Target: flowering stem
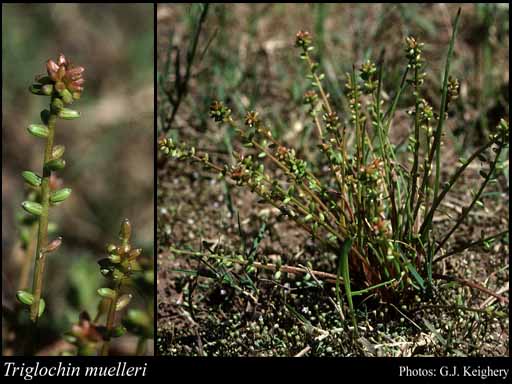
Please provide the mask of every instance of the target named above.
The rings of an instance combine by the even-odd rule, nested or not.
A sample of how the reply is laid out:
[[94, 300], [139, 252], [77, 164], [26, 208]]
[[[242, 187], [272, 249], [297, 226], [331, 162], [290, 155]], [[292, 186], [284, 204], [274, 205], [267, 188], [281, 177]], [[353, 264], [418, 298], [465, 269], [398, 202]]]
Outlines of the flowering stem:
[[139, 337], [137, 344], [137, 346], [135, 356], [144, 356], [146, 353], [146, 343], [147, 339], [144, 337]]
[[30, 227], [30, 239], [25, 253], [24, 258], [22, 269], [20, 273], [20, 277], [18, 285], [18, 290], [22, 290], [28, 287], [31, 269], [31, 265], [34, 263], [33, 258], [35, 254], [36, 246], [36, 236], [38, 229], [37, 222], [33, 222]]
[[110, 336], [109, 334], [113, 328], [115, 319], [115, 314], [116, 310], [117, 300], [119, 296], [119, 292], [121, 287], [121, 283], [118, 283], [113, 290], [114, 291], [114, 295], [110, 301], [110, 304], [107, 317], [106, 329], [108, 336], [107, 340], [103, 343], [101, 351], [101, 356], [108, 356], [108, 354], [110, 343]]
[[[33, 287], [32, 291], [34, 299], [30, 309], [30, 318], [32, 322], [36, 323], [39, 315], [39, 306], [41, 298], [46, 255], [43, 249], [47, 246], [48, 240], [48, 227], [50, 196], [50, 181], [51, 171], [44, 165], [51, 160], [54, 138], [57, 116], [56, 112], [52, 108], [48, 120], [48, 135], [44, 154], [43, 173], [41, 184], [41, 200], [42, 212], [39, 218], [39, 223], [36, 252], [35, 257], [35, 265], [33, 281]], [[56, 97], [52, 96], [50, 106]]]

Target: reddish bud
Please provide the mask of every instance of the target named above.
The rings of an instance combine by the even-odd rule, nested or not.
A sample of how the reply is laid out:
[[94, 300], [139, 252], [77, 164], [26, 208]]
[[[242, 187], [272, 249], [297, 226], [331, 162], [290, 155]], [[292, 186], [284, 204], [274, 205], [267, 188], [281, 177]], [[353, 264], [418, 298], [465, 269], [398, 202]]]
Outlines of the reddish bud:
[[44, 249], [43, 252], [48, 253], [50, 253], [56, 251], [60, 246], [62, 242], [62, 237], [58, 237], [58, 238], [49, 243]]
[[68, 62], [65, 56], [61, 53], [58, 58], [58, 65], [61, 66], [65, 66], [69, 63]]
[[50, 78], [54, 81], [58, 80], [57, 79], [57, 72], [59, 69], [59, 67], [52, 59], [48, 60], [46, 65], [47, 67], [47, 71]]

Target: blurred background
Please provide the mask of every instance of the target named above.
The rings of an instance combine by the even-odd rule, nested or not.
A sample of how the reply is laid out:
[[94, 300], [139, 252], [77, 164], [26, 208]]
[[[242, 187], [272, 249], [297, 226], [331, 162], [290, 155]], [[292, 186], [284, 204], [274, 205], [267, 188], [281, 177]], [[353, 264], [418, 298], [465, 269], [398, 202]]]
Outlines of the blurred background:
[[[133, 245], [143, 248], [144, 258], [153, 261], [154, 216], [153, 199], [154, 183], [153, 168], [154, 144], [153, 113], [154, 13], [152, 4], [28, 4], [2, 4], [2, 227], [2, 294], [3, 316], [16, 305], [15, 292], [26, 278], [23, 268], [27, 258], [23, 249], [23, 236], [27, 236], [28, 230], [20, 204], [29, 193], [21, 177], [21, 171], [30, 170], [41, 173], [45, 141], [31, 136], [26, 129], [30, 123], [40, 123], [39, 112], [48, 107], [49, 98], [32, 95], [28, 90], [36, 75], [46, 72], [45, 63], [50, 57], [55, 61], [61, 52], [75, 64], [84, 67], [85, 89], [80, 100], [71, 106], [83, 115], [75, 121], [58, 121], [55, 144], [65, 144], [67, 168], [57, 174], [63, 185], [74, 189], [71, 198], [50, 211], [50, 219], [54, 228], [49, 237], [63, 236], [63, 246], [48, 258], [44, 289], [48, 309], [40, 321], [45, 339], [36, 340], [39, 350], [52, 348], [85, 308], [94, 317], [99, 298], [95, 290], [105, 284], [96, 261], [105, 255], [105, 244], [118, 241], [119, 228], [123, 218], [129, 218], [133, 228]], [[153, 301], [147, 292], [134, 294], [135, 306]], [[7, 322], [3, 321], [3, 352], [13, 335], [6, 331]], [[27, 288], [31, 287], [32, 271], [29, 280]]]

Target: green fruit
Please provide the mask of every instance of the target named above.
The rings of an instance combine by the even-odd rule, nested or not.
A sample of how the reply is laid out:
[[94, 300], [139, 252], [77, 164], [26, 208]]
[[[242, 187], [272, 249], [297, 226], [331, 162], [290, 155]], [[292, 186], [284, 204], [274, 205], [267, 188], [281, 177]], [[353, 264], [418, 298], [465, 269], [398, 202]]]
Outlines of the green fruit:
[[49, 85], [53, 83], [53, 81], [49, 76], [43, 75], [41, 75], [36, 77], [36, 81], [41, 85]]
[[65, 162], [63, 159], [57, 158], [59, 159], [54, 159], [49, 161], [45, 164], [45, 168], [49, 171], [55, 171], [60, 170], [64, 168], [66, 163]]
[[29, 213], [34, 215], [39, 217], [42, 213], [42, 205], [38, 203], [30, 201], [25, 201], [21, 204], [23, 209]]
[[[34, 302], [34, 296], [29, 292], [21, 290], [17, 291], [16, 296], [19, 302], [25, 305], [31, 306]], [[45, 307], [45, 303], [44, 299], [40, 298], [39, 305], [38, 317], [39, 317], [44, 313]]]
[[123, 325], [131, 332], [135, 334], [144, 336], [149, 338], [153, 338], [153, 322], [149, 315], [141, 310], [131, 309], [122, 321]]
[[115, 264], [119, 264], [121, 261], [121, 257], [118, 255], [112, 254], [108, 256], [108, 258], [111, 262]]
[[73, 97], [71, 93], [68, 89], [64, 89], [63, 91], [59, 93], [62, 98], [65, 104], [69, 104], [73, 102]]
[[45, 307], [45, 303], [44, 299], [41, 298], [39, 304], [39, 310], [38, 317], [42, 317], [40, 316], [44, 313]]
[[59, 110], [58, 115], [59, 118], [67, 120], [71, 120], [76, 119], [80, 117], [80, 112], [71, 109], [65, 108], [63, 108]]
[[120, 325], [111, 330], [111, 337], [120, 337], [126, 334], [127, 330], [124, 326]]
[[26, 305], [32, 305], [34, 299], [33, 295], [29, 292], [21, 290], [19, 290], [18, 292], [17, 290], [16, 296], [19, 302]]
[[108, 253], [112, 253], [116, 251], [117, 250], [117, 246], [113, 244], [108, 244], [107, 247], [107, 251]]
[[120, 233], [119, 235], [121, 240], [129, 240], [131, 236], [131, 225], [128, 219], [124, 219], [122, 223]]
[[47, 138], [49, 133], [48, 127], [44, 125], [38, 124], [30, 124], [28, 128], [29, 133], [33, 135], [34, 136], [42, 138]]
[[32, 93], [36, 95], [45, 95], [45, 93], [43, 93], [42, 86], [43, 85], [39, 84], [35, 83], [36, 84], [32, 84], [29, 88], [29, 91]]
[[58, 159], [62, 157], [65, 151], [65, 147], [62, 145], [57, 145], [53, 147], [52, 152], [52, 159]]
[[100, 296], [105, 298], [114, 299], [116, 295], [115, 291], [109, 288], [99, 288], [97, 291]]
[[41, 90], [44, 95], [51, 96], [51, 95], [53, 92], [53, 85], [51, 84], [46, 84], [41, 87]]
[[59, 98], [53, 98], [52, 104], [51, 105], [52, 111], [59, 113], [64, 109], [64, 102]]
[[48, 124], [51, 113], [49, 110], [45, 109], [46, 110], [41, 111], [40, 116], [41, 120], [44, 124]]
[[130, 294], [125, 294], [120, 297], [116, 304], [116, 311], [120, 311], [127, 306], [130, 302], [132, 298], [132, 295]]
[[24, 171], [23, 173], [22, 171], [22, 176], [27, 183], [35, 187], [37, 187], [41, 185], [41, 177], [31, 171]]
[[51, 193], [50, 197], [50, 201], [53, 203], [57, 203], [61, 202], [65, 200], [70, 196], [71, 192], [71, 188], [65, 188], [58, 190]]

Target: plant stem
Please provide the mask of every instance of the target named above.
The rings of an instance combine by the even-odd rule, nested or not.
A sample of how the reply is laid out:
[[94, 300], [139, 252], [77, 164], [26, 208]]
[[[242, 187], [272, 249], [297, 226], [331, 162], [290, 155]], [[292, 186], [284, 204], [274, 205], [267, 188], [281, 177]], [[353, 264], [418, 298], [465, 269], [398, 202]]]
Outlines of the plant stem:
[[[431, 207], [425, 214], [425, 219], [420, 228], [419, 233], [423, 234], [425, 229], [431, 226], [433, 217], [438, 207], [446, 195], [451, 189], [460, 176], [467, 167], [472, 163], [474, 159], [487, 150], [495, 141], [490, 141], [476, 151], [459, 167], [446, 184], [441, 192], [433, 202]], [[419, 201], [415, 210], [415, 216], [419, 209]], [[427, 178], [423, 179], [426, 180]]]
[[414, 73], [414, 82], [415, 88], [414, 92], [415, 96], [415, 107], [414, 130], [414, 159], [411, 174], [411, 187], [409, 199], [409, 206], [407, 212], [408, 214], [409, 224], [406, 229], [407, 233], [406, 235], [410, 238], [411, 237], [415, 221], [415, 215], [412, 214], [414, 207], [416, 195], [417, 185], [420, 144], [420, 123], [419, 119], [420, 109], [420, 85], [418, 65], [416, 65]]
[[34, 262], [35, 249], [36, 245], [36, 236], [38, 229], [37, 223], [32, 223], [30, 229], [30, 238], [28, 246], [26, 251], [24, 254], [23, 266], [20, 272], [20, 277], [18, 285], [18, 290], [23, 290], [28, 288], [31, 266]]
[[[43, 280], [45, 265], [46, 253], [42, 250], [47, 246], [48, 238], [48, 231], [50, 187], [50, 181], [51, 171], [46, 168], [46, 163], [51, 160], [54, 137], [57, 118], [57, 114], [52, 109], [48, 121], [48, 135], [44, 154], [43, 173], [43, 177], [41, 183], [41, 198], [42, 212], [39, 218], [39, 223], [36, 252], [35, 257], [35, 265], [33, 281], [33, 287], [32, 292], [34, 299], [30, 309], [30, 318], [33, 323], [36, 323], [39, 315], [39, 306], [42, 294]], [[50, 100], [53, 104], [54, 97]]]
[[[203, 257], [220, 260], [227, 261], [241, 265], [250, 265], [260, 269], [274, 272], [278, 270], [296, 275], [303, 275], [309, 273], [319, 279], [330, 283], [335, 284], [337, 280], [337, 276], [333, 274], [321, 271], [311, 270], [304, 267], [298, 267], [286, 265], [277, 266], [274, 264], [267, 264], [255, 261], [251, 262], [234, 258], [225, 257], [217, 255], [211, 255], [199, 252], [184, 250], [172, 247], [169, 247], [169, 251], [176, 254], [192, 256], [193, 257]], [[343, 283], [343, 278], [340, 279]]]
[[146, 338], [142, 337], [139, 337], [137, 344], [136, 353], [135, 351], [135, 356], [144, 356], [146, 352]]
[[459, 17], [460, 17], [461, 9], [460, 7], [453, 24], [453, 29], [445, 65], [445, 70], [443, 83], [442, 96], [439, 116], [438, 125], [435, 134], [435, 141], [432, 150], [434, 150], [436, 155], [436, 168], [434, 188], [434, 200], [437, 199], [440, 181], [440, 160], [441, 152], [440, 148], [441, 144], [442, 132], [446, 116], [445, 116], [447, 104], [448, 82], [451, 61], [452, 59], [455, 37], [457, 33]]
[[[187, 52], [187, 61], [184, 79], [177, 75], [176, 81], [177, 83], [174, 89], [178, 97], [173, 101], [172, 91], [166, 92], [170, 102], [173, 107], [170, 117], [167, 119], [166, 124], [163, 128], [163, 132], [168, 132], [170, 129], [175, 118], [180, 105], [183, 100], [187, 95], [189, 82], [191, 75], [191, 70], [196, 54], [197, 47], [199, 39], [208, 11], [209, 3], [204, 3], [203, 7], [196, 26], [192, 43]], [[176, 70], [179, 76], [179, 61], [178, 60]], [[171, 60], [170, 56], [168, 60]]]
[[456, 248], [450, 251], [445, 254], [434, 259], [433, 262], [434, 263], [438, 262], [448, 257], [458, 254], [462, 253], [464, 250], [483, 244], [487, 241], [493, 240], [497, 238], [503, 237], [505, 235], [509, 233], [509, 230], [505, 230], [500, 232], [473, 242], [468, 243], [458, 248]]
[[502, 150], [501, 144], [498, 148], [495, 159], [491, 165], [488, 173], [475, 196], [470, 204], [467, 208], [463, 208], [462, 214], [461, 214], [456, 223], [451, 229], [439, 243], [435, 249], [434, 254], [436, 254], [444, 245], [455, 231], [465, 219], [473, 208], [477, 201], [479, 200], [482, 193], [486, 187], [494, 172]]
[[[109, 334], [113, 327], [115, 319], [116, 306], [120, 288], [121, 284], [122, 283], [118, 283], [114, 290], [114, 297], [111, 299], [108, 314], [106, 326], [107, 330], [107, 334]], [[109, 349], [110, 343], [110, 334], [105, 341], [102, 346], [101, 352], [101, 356], [108, 356]]]

